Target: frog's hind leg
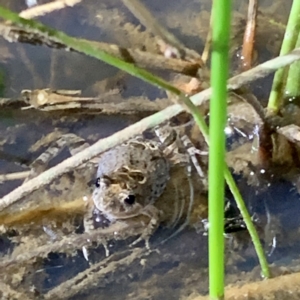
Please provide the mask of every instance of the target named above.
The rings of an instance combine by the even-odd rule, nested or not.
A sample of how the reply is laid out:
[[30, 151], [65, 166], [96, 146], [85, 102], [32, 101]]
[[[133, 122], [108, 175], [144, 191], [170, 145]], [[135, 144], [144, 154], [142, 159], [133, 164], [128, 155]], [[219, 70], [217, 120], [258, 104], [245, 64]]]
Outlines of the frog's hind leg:
[[201, 155], [208, 155], [208, 152], [204, 151], [201, 151], [195, 147], [191, 141], [188, 137], [188, 136], [184, 134], [184, 135], [181, 136], [181, 140], [189, 156], [189, 157], [193, 164], [198, 174], [202, 179], [203, 177], [204, 179], [205, 175], [197, 159], [196, 154]]
[[[180, 221], [183, 215], [184, 211], [185, 202], [182, 194], [181, 189], [178, 189], [178, 187], [176, 184], [174, 187], [176, 191], [175, 193], [176, 197], [175, 201], [174, 202], [174, 208], [173, 215], [170, 221], [170, 226], [172, 229], [176, 227]], [[180, 198], [181, 196], [181, 200]]]
[[202, 178], [206, 177], [197, 159], [196, 155], [205, 155], [209, 154], [205, 151], [202, 151], [196, 148], [186, 134], [180, 132], [180, 129], [176, 129], [168, 124], [160, 127], [158, 125], [155, 129], [155, 133], [159, 139], [162, 144], [164, 153], [171, 161], [175, 165], [184, 165], [189, 175], [192, 171], [192, 164], [193, 164], [198, 174]]
[[[186, 170], [186, 175], [188, 180], [190, 195], [187, 211], [186, 217], [184, 223], [172, 234], [167, 239], [162, 242], [165, 242], [179, 233], [190, 223], [190, 219], [194, 202], [194, 187], [193, 182], [191, 177], [192, 169], [192, 164], [193, 164], [199, 176], [204, 180], [205, 175], [201, 168], [197, 158], [195, 154], [202, 155], [207, 155], [207, 152], [203, 152], [196, 148], [192, 143], [186, 134], [183, 134], [173, 128], [169, 124], [164, 126], [155, 128], [155, 132], [158, 137], [165, 148], [164, 152], [170, 159], [174, 165], [183, 165]], [[181, 219], [182, 213], [181, 209], [177, 218], [176, 223]], [[183, 198], [181, 207], [185, 206], [184, 200]], [[176, 225], [172, 226], [175, 227]]]
[[[193, 207], [194, 203], [194, 186], [192, 181], [191, 176], [188, 175], [187, 177], [189, 185], [190, 195], [189, 203], [188, 205], [187, 212], [184, 223], [180, 225], [180, 227], [176, 229], [176, 231], [171, 234], [171, 235], [161, 242], [162, 245], [170, 239], [177, 235], [189, 225]], [[182, 200], [182, 206], [184, 206], [185, 205], [184, 200], [183, 198]], [[182, 213], [179, 218], [178, 216], [178, 221], [179, 221], [182, 215]], [[173, 227], [175, 227], [174, 225]]]
[[74, 134], [65, 134], [51, 145], [49, 148], [30, 164], [31, 170], [29, 176], [25, 180], [25, 182], [35, 177], [39, 174], [43, 172], [47, 167], [49, 162], [61, 152], [65, 146], [67, 146], [71, 155], [73, 155], [88, 147], [89, 145], [85, 140], [78, 136]]

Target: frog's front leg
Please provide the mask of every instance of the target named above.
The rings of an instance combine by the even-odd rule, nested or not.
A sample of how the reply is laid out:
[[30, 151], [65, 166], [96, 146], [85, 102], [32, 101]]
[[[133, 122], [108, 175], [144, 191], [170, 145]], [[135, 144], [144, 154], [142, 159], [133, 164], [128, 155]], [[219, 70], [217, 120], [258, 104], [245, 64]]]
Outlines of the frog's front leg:
[[[83, 219], [84, 232], [89, 233], [93, 232], [95, 230], [94, 219], [94, 218], [97, 213], [96, 222], [100, 223], [100, 218], [103, 217], [104, 219], [105, 220], [101, 220], [102, 221], [100, 225], [104, 228], [111, 224], [111, 222], [106, 219], [95, 207], [92, 199], [88, 199], [86, 200], [85, 213]], [[109, 250], [108, 245], [106, 242], [102, 242], [102, 244], [104, 248], [106, 257], [108, 257], [110, 254]], [[89, 248], [85, 246], [82, 249], [85, 258], [88, 262], [89, 251]]]
[[149, 218], [149, 221], [144, 231], [140, 236], [140, 237], [133, 242], [130, 246], [133, 246], [140, 242], [144, 240], [145, 241], [145, 245], [147, 249], [150, 249], [149, 240], [158, 227], [160, 223], [160, 218], [161, 212], [153, 205], [149, 205], [145, 207], [141, 213], [142, 216], [145, 216]]
[[[145, 226], [143, 233], [129, 246], [133, 246], [137, 244], [142, 241], [145, 241], [145, 245], [147, 249], [150, 249], [149, 240], [158, 227], [160, 223], [160, 211], [153, 205], [147, 205], [140, 214], [132, 218], [123, 218], [114, 220], [110, 222], [111, 224], [120, 222], [128, 224], [129, 226], [135, 224], [134, 227], [138, 222], [138, 226]], [[94, 212], [95, 208], [92, 203], [87, 203], [86, 210], [83, 221], [84, 227], [85, 232], [90, 232], [95, 230], [94, 223]], [[110, 255], [106, 245], [102, 245], [105, 247], [106, 256]], [[144, 220], [145, 217], [150, 220]]]
[[90, 198], [89, 200], [87, 200], [84, 217], [83, 220], [84, 231], [86, 232], [90, 232], [94, 230], [95, 229], [94, 224], [94, 220], [93, 216], [94, 212], [94, 205]]

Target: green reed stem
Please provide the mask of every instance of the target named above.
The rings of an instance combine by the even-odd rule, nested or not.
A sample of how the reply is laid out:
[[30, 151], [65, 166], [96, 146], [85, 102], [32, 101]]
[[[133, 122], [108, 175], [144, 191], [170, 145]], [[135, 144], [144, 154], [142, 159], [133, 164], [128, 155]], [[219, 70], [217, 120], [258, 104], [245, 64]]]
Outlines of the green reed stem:
[[[270, 277], [270, 273], [268, 263], [256, 229], [252, 221], [242, 197], [228, 167], [224, 162], [224, 157], [223, 155], [222, 160], [224, 176], [227, 183], [240, 211], [255, 248], [262, 271], [263, 277], [268, 278]], [[188, 98], [181, 94], [180, 99], [190, 112], [201, 131], [207, 143], [210, 147], [210, 154], [212, 149], [211, 141], [209, 137], [209, 130], [205, 122], [203, 117], [196, 106]], [[209, 235], [212, 236], [211, 226], [215, 226], [215, 224], [212, 225], [211, 222], [217, 222], [217, 230], [219, 230], [218, 234], [222, 233], [222, 237], [219, 236], [208, 243], [212, 243], [212, 247], [213, 255], [219, 254], [219, 251], [214, 249], [221, 247], [219, 242], [223, 243], [224, 215], [224, 209], [222, 206], [222, 212], [220, 211], [218, 206], [211, 207], [211, 202], [209, 202], [209, 217], [214, 213], [210, 210], [217, 210], [221, 217], [212, 215], [216, 220], [209, 219]], [[222, 261], [216, 256], [217, 262], [213, 265], [215, 269], [211, 273], [210, 269], [210, 284], [214, 285], [210, 288], [211, 298], [216, 299], [220, 298], [222, 294], [222, 275], [218, 274], [222, 272], [223, 267], [219, 268]], [[223, 205], [218, 201], [221, 199], [217, 199], [218, 203], [213, 203], [213, 205]], [[219, 174], [218, 180], [223, 176]], [[210, 194], [211, 196], [211, 188], [209, 185]], [[216, 186], [217, 190], [221, 186]], [[214, 277], [214, 272], [218, 273]], [[212, 295], [212, 291], [217, 293]], [[211, 259], [215, 256], [208, 258]], [[216, 244], [213, 244], [214, 240]]]
[[[292, 6], [284, 37], [280, 52], [280, 55], [284, 55], [288, 53], [294, 49], [296, 44], [299, 33], [300, 27], [300, 0], [294, 0]], [[267, 108], [269, 113], [277, 113], [281, 106], [284, 91], [288, 73], [289, 67], [278, 69], [275, 74]]]
[[[4, 19], [9, 20], [24, 28], [32, 30], [33, 33], [37, 33], [43, 35], [47, 38], [65, 45], [77, 51], [101, 60], [145, 81], [151, 84], [169, 91], [178, 96], [178, 102], [184, 106], [193, 116], [196, 122], [205, 138], [206, 141], [209, 145], [209, 131], [204, 119], [198, 109], [181, 91], [174, 87], [164, 80], [142, 69], [113, 56], [99, 49], [94, 45], [86, 41], [68, 36], [64, 33], [45, 26], [39, 22], [31, 20], [26, 20], [20, 17], [16, 14], [0, 6], [0, 16]], [[261, 247], [257, 233], [243, 202], [233, 178], [227, 166], [225, 166], [225, 178], [237, 202], [238, 206], [245, 210], [241, 210], [244, 219], [253, 241], [258, 241], [258, 245], [254, 243], [261, 266], [265, 277], [269, 277], [268, 266], [263, 251], [258, 251]]]
[[254, 245], [256, 253], [257, 254], [262, 271], [262, 276], [265, 278], [270, 278], [271, 275], [270, 272], [267, 260], [265, 254], [264, 250], [261, 243], [255, 227], [248, 212], [247, 208], [245, 204], [238, 188], [228, 168], [225, 168], [225, 178], [230, 190], [233, 195], [245, 223], [248, 231], [251, 237], [251, 239]]
[[227, 113], [227, 83], [229, 63], [229, 39], [230, 29], [231, 1], [217, 0], [213, 0], [212, 17], [213, 22], [212, 31], [212, 38], [211, 79], [212, 95], [210, 103], [210, 125], [209, 132], [210, 136], [209, 159], [209, 250], [209, 283], [210, 299], [223, 299], [224, 295], [224, 192], [225, 144], [225, 135], [224, 131], [226, 123]]
[[[285, 94], [284, 97], [289, 98], [287, 99], [291, 101], [294, 99], [300, 97], [300, 79], [299, 81], [300, 75], [300, 62], [296, 62], [291, 65], [290, 66], [288, 74], [287, 81], [284, 94]], [[296, 48], [300, 47], [300, 33], [299, 33], [296, 45]]]

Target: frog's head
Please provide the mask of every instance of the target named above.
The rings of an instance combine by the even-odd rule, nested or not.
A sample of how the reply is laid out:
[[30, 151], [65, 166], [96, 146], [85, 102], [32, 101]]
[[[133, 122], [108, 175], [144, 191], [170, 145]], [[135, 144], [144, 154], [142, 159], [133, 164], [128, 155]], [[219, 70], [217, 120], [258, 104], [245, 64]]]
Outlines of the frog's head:
[[97, 178], [96, 182], [96, 186], [93, 195], [93, 200], [96, 208], [106, 215], [106, 217], [112, 221], [114, 220], [131, 218], [140, 214], [143, 208], [139, 202], [139, 197], [140, 197], [137, 193], [138, 187], [143, 184], [145, 180], [142, 174], [135, 174], [139, 176], [134, 178], [122, 172], [118, 172], [112, 177], [104, 176]]

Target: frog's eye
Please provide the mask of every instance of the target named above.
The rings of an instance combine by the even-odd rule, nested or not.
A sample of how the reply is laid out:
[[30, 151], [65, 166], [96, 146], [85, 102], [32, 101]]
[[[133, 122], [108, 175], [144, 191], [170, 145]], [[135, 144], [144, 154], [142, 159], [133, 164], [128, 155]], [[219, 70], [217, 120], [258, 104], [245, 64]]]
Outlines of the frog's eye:
[[99, 188], [101, 185], [107, 187], [112, 183], [112, 181], [108, 176], [104, 176], [102, 177], [98, 177], [96, 180], [95, 184], [96, 188]]
[[96, 189], [97, 188], [101, 187], [100, 186], [100, 177], [98, 177], [95, 182]]
[[135, 202], [135, 196], [133, 195], [128, 195], [124, 200], [125, 203], [129, 205], [133, 205]]

